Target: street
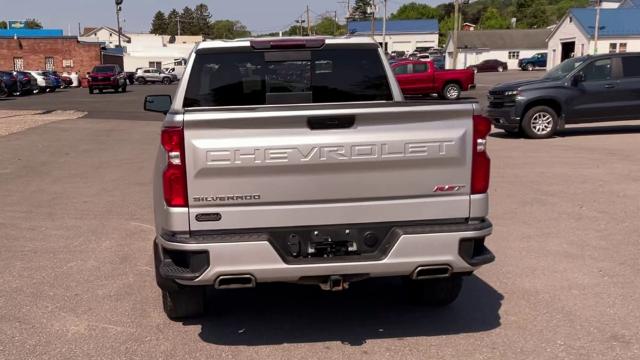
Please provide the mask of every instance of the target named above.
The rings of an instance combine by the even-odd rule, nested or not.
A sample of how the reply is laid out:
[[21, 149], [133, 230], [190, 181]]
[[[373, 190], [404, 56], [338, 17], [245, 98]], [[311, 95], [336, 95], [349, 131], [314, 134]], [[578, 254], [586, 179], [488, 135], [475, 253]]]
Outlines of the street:
[[[89, 95], [86, 89], [71, 89], [45, 95], [0, 100], [0, 110], [73, 110], [88, 113], [83, 118], [55, 121], [0, 137], [0, 226], [2, 230], [0, 258], [0, 359], [165, 359], [282, 359], [311, 358], [334, 359], [640, 359], [640, 266], [639, 257], [640, 169], [639, 121], [584, 125], [568, 128], [549, 140], [525, 140], [494, 131], [487, 146], [492, 160], [491, 211], [494, 233], [486, 241], [498, 260], [467, 279], [461, 297], [449, 308], [437, 310], [409, 306], [398, 280], [378, 279], [355, 283], [347, 292], [327, 293], [316, 287], [283, 284], [259, 286], [250, 290], [209, 291], [207, 317], [183, 322], [168, 321], [162, 310], [160, 292], [154, 281], [152, 241], [154, 235], [151, 196], [152, 167], [159, 141], [161, 116], [142, 112], [144, 94], [174, 93], [176, 86], [131, 86], [126, 94]], [[486, 102], [486, 91], [497, 83], [543, 76], [543, 72], [478, 73], [476, 91], [463, 94]]]

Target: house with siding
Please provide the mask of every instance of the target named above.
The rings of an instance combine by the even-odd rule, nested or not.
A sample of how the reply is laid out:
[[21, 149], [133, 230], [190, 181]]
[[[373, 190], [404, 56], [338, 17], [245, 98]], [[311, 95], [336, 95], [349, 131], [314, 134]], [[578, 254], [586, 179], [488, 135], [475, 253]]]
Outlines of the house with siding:
[[618, 8], [600, 9], [600, 19], [598, 43], [595, 42], [595, 36], [596, 8], [583, 8], [571, 9], [554, 29], [547, 39], [548, 47], [548, 66], [552, 67], [571, 57], [593, 54], [624, 52], [640, 52], [640, 0], [623, 0]]

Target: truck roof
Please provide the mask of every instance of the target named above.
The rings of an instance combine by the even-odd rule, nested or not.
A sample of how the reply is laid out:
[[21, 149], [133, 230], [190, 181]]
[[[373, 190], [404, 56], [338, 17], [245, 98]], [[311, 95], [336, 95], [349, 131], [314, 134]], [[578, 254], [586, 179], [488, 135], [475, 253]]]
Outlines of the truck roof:
[[368, 37], [351, 37], [347, 36], [343, 37], [329, 37], [315, 36], [313, 37], [274, 37], [252, 38], [246, 38], [231, 40], [207, 40], [197, 45], [196, 49], [223, 48], [243, 47], [250, 46], [251, 41], [258, 41], [262, 42], [275, 41], [304, 41], [323, 40], [328, 44], [377, 44], [374, 40]]

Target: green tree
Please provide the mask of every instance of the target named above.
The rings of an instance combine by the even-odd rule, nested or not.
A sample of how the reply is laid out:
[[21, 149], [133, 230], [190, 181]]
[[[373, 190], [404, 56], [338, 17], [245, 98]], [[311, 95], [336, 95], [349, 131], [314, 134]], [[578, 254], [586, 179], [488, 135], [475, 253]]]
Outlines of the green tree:
[[41, 23], [38, 20], [34, 19], [30, 18], [32, 19], [27, 19], [25, 22], [25, 28], [28, 29], [42, 29], [43, 27]]
[[317, 35], [326, 35], [333, 36], [342, 35], [346, 34], [346, 26], [339, 24], [334, 18], [329, 16], [324, 16], [319, 22], [314, 25], [314, 33]]
[[151, 26], [150, 33], [158, 35], [164, 35], [168, 34], [168, 21], [166, 16], [163, 11], [158, 11], [154, 16]]
[[180, 16], [180, 13], [175, 9], [173, 9], [168, 13], [167, 18], [167, 35], [172, 35], [174, 36], [178, 34], [178, 20]]
[[356, 0], [354, 5], [351, 10], [351, 14], [350, 15], [352, 19], [357, 20], [365, 20], [371, 18], [372, 14], [373, 0]]
[[449, 35], [453, 33], [452, 32], [454, 28], [454, 16], [452, 15], [442, 20], [439, 24], [440, 24], [439, 43], [444, 47]]
[[209, 37], [215, 39], [232, 39], [246, 37], [250, 36], [251, 34], [247, 29], [241, 22], [233, 20], [217, 20], [212, 23], [210, 27], [209, 33]]
[[194, 11], [194, 22], [192, 26], [192, 31], [193, 35], [208, 35], [211, 27], [211, 20], [212, 16], [207, 5], [202, 3], [195, 6]]
[[481, 17], [479, 23], [479, 27], [481, 30], [498, 29], [508, 29], [510, 26], [510, 20], [507, 18], [501, 15], [499, 11], [495, 8], [491, 7], [486, 10]]
[[543, 28], [550, 25], [551, 21], [549, 14], [549, 9], [548, 4], [543, 0], [518, 0], [518, 3], [524, 4], [522, 10], [516, 14], [522, 14], [521, 21], [518, 21], [518, 27], [523, 28]]
[[183, 9], [180, 15], [180, 19], [181, 35], [196, 35], [197, 30], [195, 22], [196, 20], [194, 10], [187, 6], [183, 8]]
[[0, 21], [0, 29], [7, 29], [8, 27], [8, 25], [6, 21]]
[[424, 19], [439, 19], [441, 15], [441, 11], [438, 9], [425, 4], [421, 4], [414, 2], [403, 5], [394, 13], [389, 17], [393, 20], [401, 20]]

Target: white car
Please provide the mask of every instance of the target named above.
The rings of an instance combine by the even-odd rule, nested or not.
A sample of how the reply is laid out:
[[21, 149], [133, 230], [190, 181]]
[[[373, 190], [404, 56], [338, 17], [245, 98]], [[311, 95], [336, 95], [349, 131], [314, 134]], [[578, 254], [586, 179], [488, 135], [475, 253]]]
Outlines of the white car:
[[56, 88], [53, 86], [53, 82], [51, 78], [47, 76], [46, 76], [40, 71], [26, 71], [36, 78], [38, 86], [41, 92], [55, 92]]

